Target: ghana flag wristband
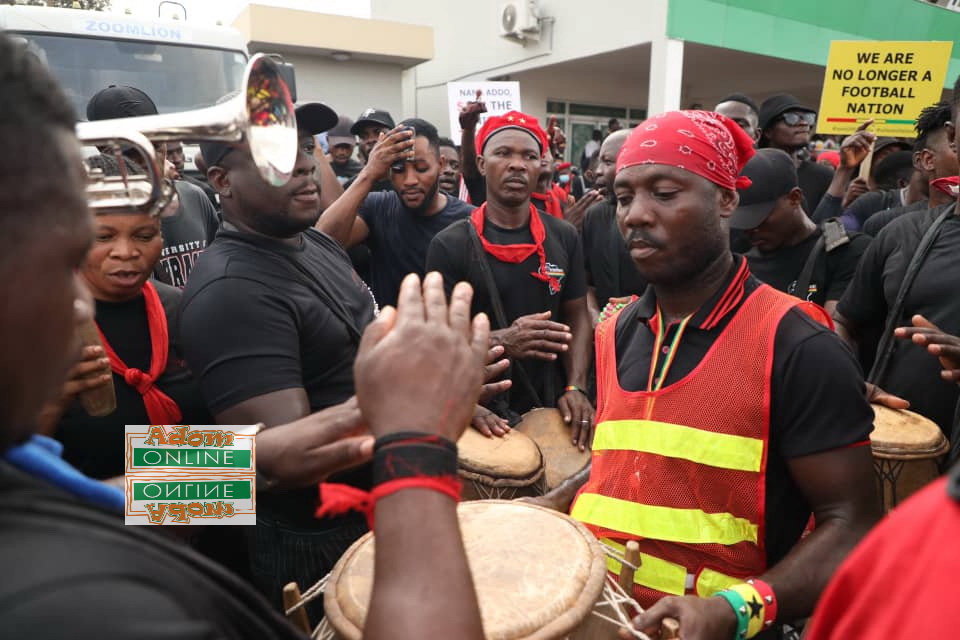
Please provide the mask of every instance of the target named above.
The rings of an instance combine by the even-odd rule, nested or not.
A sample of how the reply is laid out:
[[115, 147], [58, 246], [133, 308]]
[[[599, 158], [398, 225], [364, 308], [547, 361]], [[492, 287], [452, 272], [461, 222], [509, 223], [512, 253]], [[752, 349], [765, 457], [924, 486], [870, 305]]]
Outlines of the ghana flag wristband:
[[578, 392], [586, 396], [586, 392], [578, 386], [574, 385], [567, 385], [564, 389], [564, 393], [573, 391]]
[[732, 589], [726, 589], [715, 594], [715, 596], [723, 598], [732, 608], [737, 620], [737, 626], [733, 640], [744, 640], [747, 636], [750, 618], [749, 610], [743, 597], [740, 593]]
[[748, 623], [745, 638], [753, 638], [764, 630], [765, 610], [764, 601], [757, 589], [752, 585], [747, 582], [733, 585], [726, 590], [738, 593], [744, 601], [747, 611], [747, 615]]
[[763, 601], [764, 607], [764, 615], [763, 628], [766, 629], [773, 625], [776, 620], [778, 611], [778, 606], [776, 596], [771, 586], [766, 582], [756, 578], [747, 580], [747, 583], [755, 588]]

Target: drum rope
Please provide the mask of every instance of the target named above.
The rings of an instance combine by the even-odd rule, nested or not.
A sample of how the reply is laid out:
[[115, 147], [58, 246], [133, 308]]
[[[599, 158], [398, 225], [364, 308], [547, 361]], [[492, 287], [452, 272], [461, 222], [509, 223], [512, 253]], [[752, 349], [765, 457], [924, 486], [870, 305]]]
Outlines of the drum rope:
[[329, 579], [329, 574], [322, 578], [314, 585], [302, 594], [300, 600], [291, 607], [285, 611], [287, 616], [288, 616], [308, 603], [321, 596], [324, 592], [327, 586]]
[[609, 606], [616, 618], [610, 617], [601, 613], [594, 609], [591, 614], [606, 621], [619, 628], [627, 631], [631, 637], [640, 640], [651, 640], [647, 635], [634, 628], [631, 622], [631, 618], [626, 611], [633, 611], [642, 612], [643, 610], [634, 598], [627, 594], [615, 579], [608, 572], [603, 592], [604, 598], [597, 606]]
[[599, 543], [603, 549], [606, 555], [612, 558], [636, 572], [639, 567], [627, 561], [623, 553], [617, 549], [599, 539]]

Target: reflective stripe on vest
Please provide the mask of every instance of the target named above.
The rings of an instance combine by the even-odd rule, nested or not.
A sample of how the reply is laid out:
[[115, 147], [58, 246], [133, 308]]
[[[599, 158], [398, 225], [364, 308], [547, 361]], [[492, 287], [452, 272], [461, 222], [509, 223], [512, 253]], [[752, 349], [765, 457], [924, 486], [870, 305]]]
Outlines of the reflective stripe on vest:
[[593, 451], [612, 450], [640, 451], [689, 461], [720, 468], [757, 472], [761, 470], [764, 442], [760, 440], [729, 434], [714, 433], [686, 426], [650, 420], [608, 420], [597, 425], [592, 447]]
[[[693, 588], [699, 597], [709, 597], [726, 588], [743, 582], [743, 578], [728, 576], [708, 568], [702, 569], [695, 578], [681, 565], [658, 558], [641, 552], [639, 566], [634, 575], [634, 582], [639, 585], [673, 595], [684, 595], [688, 589]], [[618, 577], [622, 566], [620, 560], [607, 556], [606, 562], [608, 570]], [[607, 538], [600, 541], [623, 554], [625, 546]]]
[[732, 545], [743, 542], [758, 543], [758, 526], [748, 520], [736, 517], [728, 513], [707, 513], [698, 509], [682, 509], [642, 504], [593, 493], [583, 493], [576, 500], [570, 515], [575, 519], [607, 530], [618, 531], [637, 537], [692, 544], [711, 544]]

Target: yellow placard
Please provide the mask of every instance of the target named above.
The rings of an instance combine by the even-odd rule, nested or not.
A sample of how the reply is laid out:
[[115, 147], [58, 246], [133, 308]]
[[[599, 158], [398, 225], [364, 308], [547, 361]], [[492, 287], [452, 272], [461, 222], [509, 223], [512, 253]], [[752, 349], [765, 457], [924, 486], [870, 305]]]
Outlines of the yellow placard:
[[879, 135], [912, 137], [916, 135], [914, 125], [922, 109], [940, 101], [953, 43], [949, 41], [832, 41], [830, 49], [818, 119], [817, 134], [851, 134], [865, 120], [873, 118], [876, 124], [870, 129]]

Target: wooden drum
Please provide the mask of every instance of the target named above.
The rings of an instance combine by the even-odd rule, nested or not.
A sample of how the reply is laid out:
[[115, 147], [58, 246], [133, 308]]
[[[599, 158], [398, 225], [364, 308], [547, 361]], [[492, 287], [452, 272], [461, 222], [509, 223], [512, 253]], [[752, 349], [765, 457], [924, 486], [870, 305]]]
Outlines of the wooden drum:
[[535, 442], [522, 433], [512, 430], [503, 437], [487, 438], [472, 428], [467, 428], [458, 442], [458, 474], [464, 482], [462, 500], [501, 499], [513, 499], [519, 497], [544, 495], [544, 472], [543, 457]]
[[939, 462], [949, 449], [949, 444], [937, 424], [918, 414], [904, 410], [897, 410], [874, 404], [875, 420], [871, 440], [875, 471], [884, 509], [888, 511], [940, 475]]
[[565, 423], [559, 410], [554, 408], [540, 408], [526, 413], [515, 429], [529, 437], [537, 444], [544, 458], [546, 489], [550, 491], [581, 470], [590, 462], [591, 454], [589, 450], [581, 451], [571, 442], [571, 428]]
[[[592, 534], [581, 524], [563, 514], [529, 504], [503, 501], [475, 501], [461, 504], [458, 509], [461, 532], [477, 595], [486, 638], [499, 640], [572, 638], [576, 640], [616, 638], [616, 626], [590, 614], [596, 609], [598, 613], [607, 605], [618, 606], [609, 596], [604, 552]], [[326, 619], [317, 631], [317, 637], [356, 640], [361, 638], [371, 592], [374, 567], [374, 538], [369, 533], [351, 546], [338, 562], [329, 577], [324, 595]], [[438, 595], [444, 586], [437, 584]]]

